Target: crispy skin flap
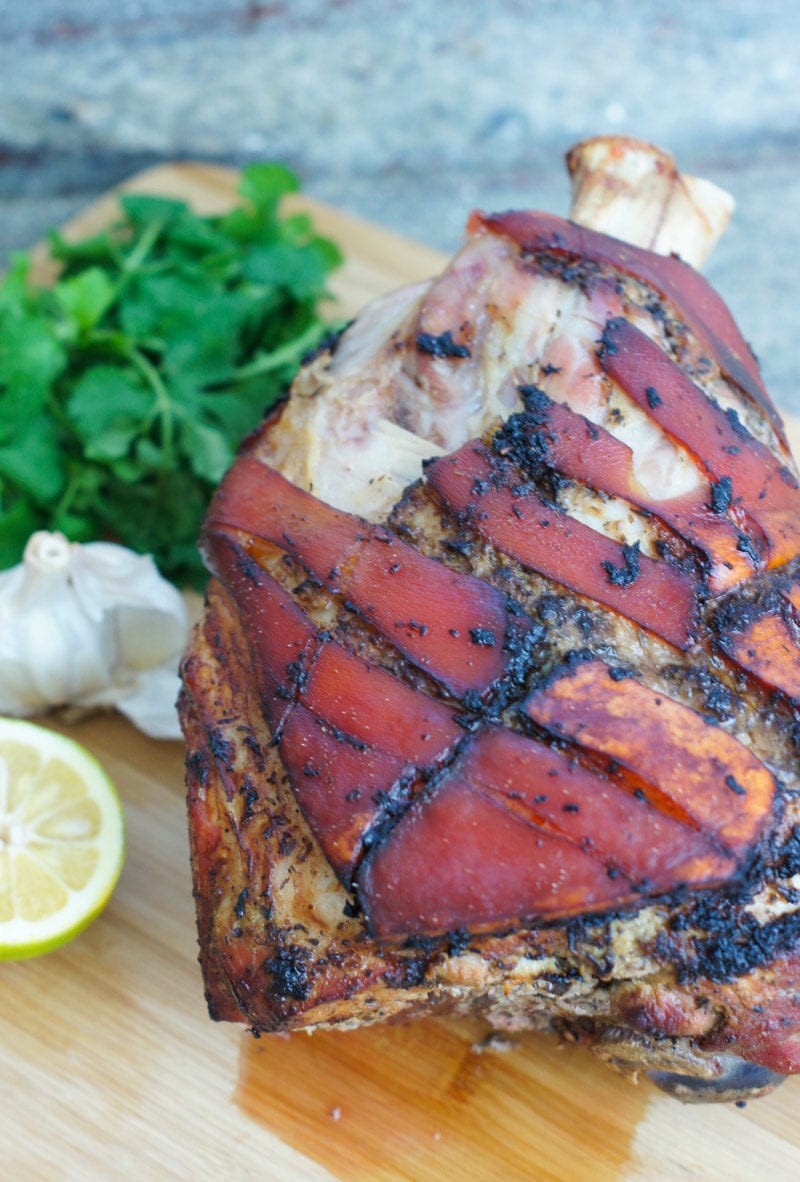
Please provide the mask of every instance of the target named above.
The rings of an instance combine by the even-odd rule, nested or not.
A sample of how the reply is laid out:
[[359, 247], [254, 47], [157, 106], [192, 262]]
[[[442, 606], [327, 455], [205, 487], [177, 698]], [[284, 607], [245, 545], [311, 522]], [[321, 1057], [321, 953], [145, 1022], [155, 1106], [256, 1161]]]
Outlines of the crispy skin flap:
[[584, 267], [606, 267], [642, 280], [669, 300], [703, 345], [717, 357], [724, 374], [754, 401], [783, 439], [782, 422], [765, 388], [756, 360], [723, 301], [700, 274], [677, 257], [664, 257], [550, 214], [524, 210], [493, 215], [473, 214], [468, 227], [474, 234], [484, 230], [511, 238], [525, 255], [541, 253], [575, 262]]
[[479, 441], [472, 441], [453, 454], [436, 460], [427, 469], [427, 479], [451, 509], [463, 515], [472, 527], [501, 550], [531, 569], [548, 577], [642, 625], [678, 648], [691, 648], [696, 632], [696, 584], [690, 576], [670, 565], [635, 553], [635, 568], [627, 575], [632, 560], [625, 547], [547, 503], [516, 467], [496, 457]]
[[740, 856], [753, 844], [771, 814], [776, 793], [775, 777], [742, 743], [685, 706], [631, 678], [615, 679], [604, 662], [587, 660], [532, 694], [523, 707], [531, 719], [548, 730], [613, 761], [640, 779], [656, 805], [697, 832], [705, 833], [713, 848]]
[[735, 415], [714, 404], [655, 343], [627, 321], [617, 318], [607, 323], [600, 356], [604, 370], [673, 437], [690, 449], [715, 483], [720, 508], [729, 506], [755, 525], [765, 538], [769, 566], [779, 566], [795, 556], [800, 548], [800, 490], [793, 474], [760, 442], [751, 437]]
[[[538, 741], [518, 733], [515, 713], [506, 713], [504, 728], [477, 695], [470, 699], [475, 718], [456, 722], [452, 675], [441, 672], [459, 650], [438, 647], [424, 665], [435, 668], [443, 698], [429, 697], [395, 674], [365, 660], [318, 628], [247, 548], [247, 536], [278, 544], [322, 582], [343, 593], [385, 639], [390, 621], [419, 601], [426, 574], [472, 596], [459, 610], [477, 613], [482, 602], [489, 616], [468, 616], [472, 648], [501, 649], [492, 612], [508, 611], [497, 591], [471, 577], [448, 581], [450, 571], [385, 530], [332, 510], [255, 460], [242, 460], [222, 485], [207, 527], [207, 553], [236, 603], [244, 624], [266, 714], [300, 807], [338, 876], [357, 891], [370, 931], [380, 939], [440, 935], [451, 929], [483, 930], [633, 904], [638, 898], [730, 879], [771, 815], [775, 778], [745, 747], [691, 710], [596, 660], [580, 662], [565, 675], [550, 678], [524, 700], [524, 715], [542, 729]], [[630, 558], [616, 543], [549, 507], [531, 486], [518, 486], [505, 461], [477, 440], [429, 467], [428, 483], [481, 534], [522, 562], [641, 622], [680, 647], [688, 647], [695, 619], [695, 590], [691, 579], [669, 564], [636, 556], [635, 587], [613, 578]], [[510, 680], [495, 662], [482, 676], [509, 711], [526, 677], [517, 665]], [[443, 632], [452, 610], [445, 597], [414, 609]], [[547, 804], [556, 776], [571, 784], [576, 798], [562, 801], [557, 815]], [[549, 749], [548, 733], [575, 746], [569, 758]], [[517, 772], [512, 787], [498, 788], [503, 760]], [[622, 792], [637, 823], [619, 827]], [[418, 585], [391, 576], [409, 564]], [[372, 588], [386, 587], [383, 602], [367, 603]], [[330, 549], [331, 537], [345, 548], [340, 556]]]
[[505, 597], [489, 585], [428, 558], [384, 527], [376, 527], [353, 515], [341, 513], [292, 485], [275, 470], [248, 456], [239, 459], [222, 482], [209, 513], [209, 530], [241, 530], [277, 545], [295, 558], [333, 593], [339, 594], [395, 648], [455, 695], [488, 692], [503, 675], [510, 658], [504, 645], [510, 633], [518, 635], [525, 627], [520, 615], [510, 615]]
[[[528, 413], [514, 417], [504, 430], [505, 435], [512, 433], [523, 440], [523, 462], [528, 457], [592, 488], [622, 499], [656, 517], [687, 541], [702, 551], [708, 561], [708, 581], [712, 592], [721, 593], [752, 575], [758, 566], [749, 552], [741, 546], [742, 526], [735, 518], [733, 505], [713, 507], [713, 489], [705, 471], [701, 469], [698, 489], [666, 498], [657, 498], [648, 493], [635, 473], [633, 449], [603, 427], [550, 398], [538, 387], [522, 387]], [[644, 391], [647, 407], [659, 397], [654, 386], [648, 385]]]
[[465, 747], [456, 763], [429, 794], [416, 802], [382, 845], [372, 852], [359, 878], [360, 894], [371, 930], [383, 940], [420, 929], [430, 932], [526, 923], [636, 902], [643, 893], [723, 880], [736, 868], [733, 858], [721, 852], [715, 839], [660, 808], [642, 792], [636, 779], [580, 765], [574, 757], [512, 731], [497, 729], [484, 731]]

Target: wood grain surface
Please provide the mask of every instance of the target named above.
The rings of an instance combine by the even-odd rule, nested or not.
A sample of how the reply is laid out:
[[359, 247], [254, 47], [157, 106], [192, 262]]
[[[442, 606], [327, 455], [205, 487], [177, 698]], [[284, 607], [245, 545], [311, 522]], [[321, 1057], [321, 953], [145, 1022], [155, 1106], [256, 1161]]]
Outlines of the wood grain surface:
[[[800, 1178], [800, 1078], [789, 1080], [771, 1096], [748, 1105], [683, 1107], [645, 1083], [633, 1085], [593, 1060], [589, 1052], [542, 1036], [524, 1037], [507, 1049], [480, 1044], [486, 1032], [476, 1023], [432, 1020], [406, 1026], [253, 1038], [241, 1027], [215, 1024], [207, 1016], [197, 962], [184, 804], [182, 746], [145, 739], [120, 717], [105, 714], [69, 726], [54, 721], [97, 754], [120, 788], [127, 816], [128, 857], [118, 888], [103, 916], [67, 947], [38, 960], [0, 965], [0, 1178], [21, 1182], [194, 1179], [237, 1180], [477, 1180], [580, 1182], [674, 1182], [678, 1179], [729, 1182]], [[346, 315], [383, 290], [436, 271], [441, 256], [338, 212], [299, 200], [314, 212], [318, 226], [344, 244], [348, 260], [333, 286]], [[183, 164], [151, 170], [130, 182], [135, 189], [186, 196], [207, 213], [226, 207], [234, 197], [235, 173], [217, 167]], [[114, 213], [110, 197], [69, 224], [70, 233], [89, 232]]]

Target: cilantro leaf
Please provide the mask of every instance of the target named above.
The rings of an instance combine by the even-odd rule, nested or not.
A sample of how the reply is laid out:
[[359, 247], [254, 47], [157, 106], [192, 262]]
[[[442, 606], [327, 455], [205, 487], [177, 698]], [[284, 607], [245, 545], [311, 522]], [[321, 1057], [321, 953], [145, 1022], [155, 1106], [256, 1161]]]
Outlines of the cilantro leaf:
[[77, 436], [83, 444], [85, 457], [94, 460], [116, 460], [127, 454], [133, 442], [141, 433], [143, 425], [154, 413], [155, 396], [152, 391], [144, 387], [132, 371], [117, 366], [97, 365], [85, 370], [75, 382], [66, 400], [66, 410]]
[[105, 271], [97, 267], [91, 267], [70, 278], [62, 280], [55, 289], [56, 298], [79, 332], [87, 332], [97, 324], [113, 301], [115, 294], [114, 285]]
[[198, 476], [216, 484], [233, 461], [234, 449], [222, 429], [187, 416], [181, 423], [181, 446], [192, 471]]
[[46, 505], [61, 494], [64, 484], [64, 468], [56, 424], [44, 414], [40, 413], [18, 427], [13, 439], [0, 445], [0, 476], [28, 496], [35, 505]]

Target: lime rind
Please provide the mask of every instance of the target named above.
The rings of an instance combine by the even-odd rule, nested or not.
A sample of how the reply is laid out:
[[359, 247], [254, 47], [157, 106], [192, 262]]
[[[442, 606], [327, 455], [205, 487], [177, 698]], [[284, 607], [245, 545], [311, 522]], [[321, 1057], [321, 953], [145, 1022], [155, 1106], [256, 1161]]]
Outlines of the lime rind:
[[[81, 833], [80, 826], [73, 833], [76, 860], [86, 859], [86, 846], [90, 844], [96, 853], [96, 864], [81, 886], [69, 885], [69, 874], [58, 871], [59, 857], [66, 859], [71, 840], [68, 825], [60, 832], [48, 823], [66, 810], [53, 806], [53, 791], [46, 781], [41, 785], [41, 800], [28, 795], [20, 812], [29, 819], [30, 840], [12, 855], [0, 841], [0, 894], [6, 883], [6, 899], [14, 891], [24, 896], [24, 884], [16, 882], [20, 875], [39, 873], [39, 893], [53, 892], [50, 903], [55, 908], [47, 914], [47, 899], [43, 901], [38, 915], [36, 895], [30, 898], [24, 915], [16, 905], [12, 916], [0, 910], [0, 961], [33, 958], [58, 948], [87, 928], [105, 908], [118, 881], [124, 863], [125, 827], [123, 806], [115, 786], [98, 760], [76, 741], [54, 731], [23, 720], [0, 718], [0, 745], [11, 743], [35, 750], [39, 766], [25, 790], [30, 794], [52, 760], [54, 768], [67, 766], [72, 777], [84, 786], [84, 813], [96, 821]], [[20, 793], [6, 792], [6, 798]], [[45, 833], [36, 831], [43, 824]]]

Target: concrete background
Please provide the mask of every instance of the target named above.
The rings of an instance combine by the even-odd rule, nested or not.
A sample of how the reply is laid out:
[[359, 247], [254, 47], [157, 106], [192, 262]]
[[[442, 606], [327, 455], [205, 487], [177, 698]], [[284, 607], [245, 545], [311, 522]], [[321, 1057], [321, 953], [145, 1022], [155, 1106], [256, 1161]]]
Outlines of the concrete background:
[[271, 0], [0, 0], [0, 258], [30, 243], [109, 185], [158, 160], [192, 157], [237, 164], [272, 156], [296, 169], [307, 191], [437, 247], [453, 249], [472, 205], [496, 209], [521, 204], [565, 213], [568, 190], [561, 156], [572, 142], [588, 135], [617, 130], [641, 136], [672, 150], [684, 170], [710, 177], [738, 199], [734, 222], [706, 268], [756, 349], [776, 401], [800, 414], [795, 342], [800, 283], [800, 9], [795, 0], [738, 0], [734, 3], [675, 0], [496, 1]]

